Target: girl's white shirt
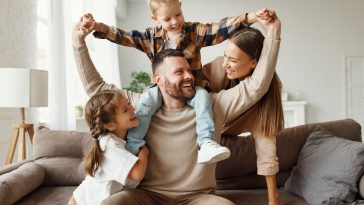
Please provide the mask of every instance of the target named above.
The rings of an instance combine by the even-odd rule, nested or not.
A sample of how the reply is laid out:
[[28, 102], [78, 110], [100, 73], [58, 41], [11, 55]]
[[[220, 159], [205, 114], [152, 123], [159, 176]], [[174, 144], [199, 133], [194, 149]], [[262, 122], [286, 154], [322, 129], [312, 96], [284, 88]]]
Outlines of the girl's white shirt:
[[99, 141], [100, 147], [103, 152], [104, 159], [101, 165], [96, 172], [94, 177], [87, 175], [85, 179], [73, 193], [73, 195], [78, 205], [98, 205], [102, 203], [102, 201], [111, 195], [124, 189], [129, 189], [136, 188], [139, 182], [134, 181], [127, 179], [128, 174], [138, 159], [138, 158], [125, 149], [126, 141], [117, 137], [112, 134], [106, 134], [99, 137]]

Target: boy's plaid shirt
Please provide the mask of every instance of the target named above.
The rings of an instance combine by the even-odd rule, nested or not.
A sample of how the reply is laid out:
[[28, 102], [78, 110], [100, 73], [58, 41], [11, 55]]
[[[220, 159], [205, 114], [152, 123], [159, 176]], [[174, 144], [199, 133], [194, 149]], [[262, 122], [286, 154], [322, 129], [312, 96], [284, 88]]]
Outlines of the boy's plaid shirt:
[[[202, 80], [201, 67], [202, 69], [201, 56], [200, 51], [202, 47], [218, 44], [227, 39], [236, 31], [246, 27], [243, 23], [246, 14], [233, 17], [227, 17], [219, 21], [219, 22], [204, 24], [197, 22], [186, 22], [182, 30], [183, 30], [181, 37], [177, 39], [177, 49], [183, 52], [190, 65], [196, 80]], [[107, 34], [102, 32], [94, 32], [94, 37], [103, 39], [105, 38], [113, 42], [125, 46], [133, 47], [147, 54], [147, 55], [151, 61], [155, 54], [161, 51], [164, 47], [166, 43], [166, 33], [160, 25], [159, 27], [148, 28], [144, 31], [139, 31], [135, 30], [129, 31], [125, 31], [121, 29], [113, 27], [109, 27], [109, 31]]]

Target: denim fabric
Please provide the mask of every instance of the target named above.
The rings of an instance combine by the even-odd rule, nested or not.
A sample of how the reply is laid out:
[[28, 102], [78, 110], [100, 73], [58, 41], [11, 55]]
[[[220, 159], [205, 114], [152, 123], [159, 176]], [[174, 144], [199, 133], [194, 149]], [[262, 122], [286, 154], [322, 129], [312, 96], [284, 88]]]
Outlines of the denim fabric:
[[136, 115], [139, 120], [139, 125], [136, 127], [129, 130], [127, 136], [127, 140], [126, 149], [132, 153], [136, 155], [138, 154], [139, 150], [145, 143], [144, 138], [151, 122], [151, 118], [159, 108], [162, 103], [162, 97], [157, 86], [155, 86], [150, 88], [141, 95], [136, 108]]
[[[136, 115], [139, 120], [139, 125], [135, 128], [133, 128], [128, 131], [126, 149], [132, 153], [136, 155], [141, 147], [145, 144], [144, 138], [151, 122], [151, 118], [157, 110], [158, 110], [162, 103], [162, 97], [157, 86], [153, 86], [141, 95], [140, 99], [136, 107]], [[193, 107], [196, 113], [196, 123], [197, 143], [200, 148], [202, 143], [213, 140], [214, 132], [215, 130], [212, 113], [212, 103], [210, 94], [204, 89], [200, 87], [196, 86], [196, 93], [194, 97], [186, 103], [190, 106]]]
[[214, 137], [213, 138], [215, 130], [212, 112], [212, 102], [210, 94], [203, 88], [196, 86], [195, 89], [196, 89], [196, 93], [194, 97], [186, 103], [190, 106], [193, 107], [196, 113], [196, 127], [197, 139], [197, 143], [201, 148], [201, 144], [202, 144], [208, 141], [212, 141]]

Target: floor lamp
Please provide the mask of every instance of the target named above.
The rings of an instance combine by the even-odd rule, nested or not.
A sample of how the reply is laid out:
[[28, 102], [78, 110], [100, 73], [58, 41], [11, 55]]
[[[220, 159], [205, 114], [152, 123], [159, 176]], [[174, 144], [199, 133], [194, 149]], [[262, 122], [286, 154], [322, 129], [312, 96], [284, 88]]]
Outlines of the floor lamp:
[[26, 123], [25, 118], [25, 108], [34, 107], [46, 107], [48, 104], [48, 75], [47, 71], [41, 70], [22, 68], [0, 68], [0, 107], [11, 108], [20, 108], [20, 122], [12, 125], [12, 133], [10, 140], [6, 158], [5, 160], [5, 164], [9, 164], [13, 162], [14, 152], [18, 143], [18, 161], [26, 159], [26, 140], [25, 136], [27, 132], [31, 142], [34, 134], [34, 129], [33, 124]]

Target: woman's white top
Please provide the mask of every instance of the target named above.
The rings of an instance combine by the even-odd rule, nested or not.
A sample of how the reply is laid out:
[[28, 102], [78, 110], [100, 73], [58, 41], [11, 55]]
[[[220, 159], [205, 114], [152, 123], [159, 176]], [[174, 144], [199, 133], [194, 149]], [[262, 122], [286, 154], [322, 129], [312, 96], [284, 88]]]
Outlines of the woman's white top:
[[100, 148], [104, 151], [103, 154], [104, 158], [102, 163], [96, 172], [94, 177], [87, 175], [85, 179], [73, 193], [73, 195], [78, 205], [99, 205], [105, 199], [111, 195], [124, 189], [129, 189], [136, 188], [139, 182], [128, 180], [127, 177], [133, 166], [137, 162], [138, 158], [125, 149], [126, 142], [112, 134], [107, 134], [99, 137]]

